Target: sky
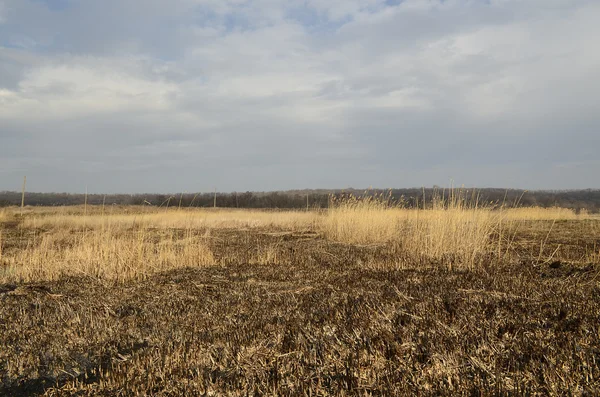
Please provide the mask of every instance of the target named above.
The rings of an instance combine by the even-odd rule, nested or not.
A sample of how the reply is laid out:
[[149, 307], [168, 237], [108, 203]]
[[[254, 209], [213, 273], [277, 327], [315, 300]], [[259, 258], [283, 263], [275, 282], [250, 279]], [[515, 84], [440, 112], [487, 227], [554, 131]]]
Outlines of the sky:
[[19, 191], [25, 174], [30, 192], [65, 192], [126, 193], [152, 192], [257, 191], [314, 188], [414, 187], [438, 185], [540, 189], [600, 188], [600, 0], [53, 0], [0, 0], [0, 190]]

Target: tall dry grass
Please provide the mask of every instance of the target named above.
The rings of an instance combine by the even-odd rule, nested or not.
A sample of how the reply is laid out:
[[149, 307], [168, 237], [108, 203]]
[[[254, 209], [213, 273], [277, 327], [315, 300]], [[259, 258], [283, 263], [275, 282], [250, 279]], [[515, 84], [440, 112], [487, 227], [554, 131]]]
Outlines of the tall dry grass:
[[501, 260], [510, 253], [515, 235], [523, 222], [553, 220], [577, 220], [588, 219], [589, 215], [584, 211], [578, 215], [573, 210], [562, 208], [544, 208], [530, 207], [516, 208], [480, 203], [477, 196], [461, 190], [451, 191], [448, 197], [436, 196], [429, 203], [421, 202], [422, 208], [405, 208], [402, 203], [393, 203], [390, 198], [383, 195], [362, 197], [350, 196], [340, 199], [331, 199], [332, 206], [321, 224], [322, 233], [329, 239], [352, 244], [392, 244], [412, 260], [445, 263], [452, 266], [472, 268], [492, 254]]
[[189, 232], [181, 236], [173, 232], [160, 235], [151, 234], [143, 227], [131, 232], [126, 232], [111, 230], [95, 230], [84, 233], [72, 233], [66, 229], [43, 234], [29, 242], [27, 249], [17, 250], [0, 258], [4, 265], [0, 269], [0, 281], [20, 281], [53, 280], [65, 275], [83, 275], [118, 282], [135, 279], [143, 279], [154, 273], [181, 267], [196, 267], [213, 265], [215, 261], [202, 236]]
[[0, 223], [5, 222], [9, 217], [8, 211], [5, 209], [0, 209]]
[[502, 208], [503, 216], [505, 220], [524, 221], [573, 220], [579, 220], [590, 219], [590, 216], [587, 211], [583, 210], [578, 214], [571, 209], [556, 207], [545, 208], [539, 207], [520, 207], [516, 208]]
[[4, 227], [3, 223], [7, 221], [9, 217], [8, 213], [7, 213], [6, 209], [0, 209], [0, 267], [2, 264], [3, 252], [3, 248], [4, 240], [3, 242]]
[[[211, 229], [279, 229], [298, 230], [313, 229], [319, 216], [316, 212], [292, 211], [281, 212], [256, 210], [142, 209], [138, 212], [128, 213], [128, 209], [92, 208], [86, 208], [85, 214], [78, 208], [42, 209], [26, 216], [21, 222], [21, 230], [29, 230], [34, 237], [29, 240], [25, 249], [13, 249], [0, 257], [0, 281], [28, 281], [56, 279], [65, 275], [85, 275], [108, 280], [121, 281], [144, 278], [154, 273], [176, 268], [213, 265], [217, 263], [206, 242]], [[254, 258], [259, 262], [271, 262], [276, 251], [267, 247]]]
[[3, 264], [3, 243], [4, 245], [3, 237], [3, 233], [4, 233], [2, 228], [0, 225], [0, 266], [4, 265]]
[[228, 209], [224, 210], [189, 209], [156, 210], [152, 211], [148, 210], [138, 213], [112, 213], [109, 208], [104, 213], [96, 211], [91, 215], [84, 216], [80, 213], [74, 212], [64, 213], [60, 212], [28, 217], [24, 220], [22, 225], [27, 228], [80, 229], [102, 229], [107, 228], [126, 229], [135, 227], [165, 229], [191, 229], [222, 228], [239, 229], [274, 228], [290, 230], [314, 228], [318, 220], [318, 214], [314, 212], [298, 211], [272, 211]]
[[480, 207], [477, 202], [471, 202], [458, 195], [450, 199], [437, 198], [430, 204], [428, 209], [403, 208], [401, 204], [390, 203], [388, 198], [381, 196], [362, 198], [352, 196], [339, 200], [332, 200], [332, 207], [322, 223], [323, 232], [329, 239], [354, 244], [393, 244], [406, 255], [415, 260], [441, 261], [453, 265], [470, 267], [476, 265], [477, 260], [490, 251], [491, 245], [490, 235], [498, 229], [500, 213], [494, 211], [490, 208]]
[[[315, 231], [326, 239], [351, 244], [384, 246], [398, 254], [398, 260], [466, 268], [473, 268], [491, 255], [501, 259], [509, 253], [516, 233], [523, 222], [542, 220], [586, 219], [587, 214], [576, 215], [573, 211], [560, 208], [514, 208], [483, 206], [475, 199], [459, 192], [447, 198], [438, 197], [429, 203], [422, 203], [422, 208], [406, 208], [400, 203], [392, 203], [389, 197], [380, 196], [361, 198], [353, 196], [332, 200], [328, 212], [308, 211], [289, 211], [178, 209], [88, 207], [83, 215], [83, 208], [50, 208], [32, 209], [21, 219], [19, 239], [27, 235], [26, 247], [15, 248], [13, 244], [8, 244], [0, 222], [0, 281], [27, 281], [53, 279], [66, 275], [80, 274], [116, 281], [144, 278], [154, 273], [179, 267], [215, 265], [216, 261], [206, 242], [206, 237], [212, 229]], [[263, 264], [279, 262], [277, 247], [270, 246], [258, 251], [254, 257], [245, 260]], [[2, 209], [0, 219], [10, 219], [11, 214]]]

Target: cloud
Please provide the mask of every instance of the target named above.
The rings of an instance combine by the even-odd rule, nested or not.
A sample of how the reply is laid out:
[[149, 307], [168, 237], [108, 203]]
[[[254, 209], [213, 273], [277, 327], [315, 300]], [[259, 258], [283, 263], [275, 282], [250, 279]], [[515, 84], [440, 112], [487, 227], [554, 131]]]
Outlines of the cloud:
[[[142, 68], [130, 61], [95, 59], [71, 59], [55, 64], [49, 64], [30, 70], [20, 82], [17, 91], [4, 91], [0, 116], [8, 120], [13, 119], [45, 120], [50, 121], [80, 118], [95, 114], [112, 114], [125, 111], [135, 112], [140, 109], [147, 111], [161, 111], [168, 108], [168, 96], [177, 94], [178, 88], [175, 84], [159, 80], [152, 71], [144, 76]], [[123, 64], [119, 68], [118, 63]]]
[[5, 0], [0, 28], [0, 189], [14, 189], [24, 172], [38, 190], [76, 190], [87, 184], [101, 191], [153, 191], [208, 190], [215, 185], [224, 190], [255, 190], [309, 187], [445, 185], [450, 179], [471, 185], [540, 188], [597, 187], [592, 170], [597, 166], [599, 114], [595, 94], [600, 88], [600, 52], [595, 44], [600, 5], [592, 1], [449, 0], [445, 1], [406, 0], [399, 2], [368, 0], [320, 2], [313, 1], [175, 0], [168, 5], [157, 0], [60, 1]]

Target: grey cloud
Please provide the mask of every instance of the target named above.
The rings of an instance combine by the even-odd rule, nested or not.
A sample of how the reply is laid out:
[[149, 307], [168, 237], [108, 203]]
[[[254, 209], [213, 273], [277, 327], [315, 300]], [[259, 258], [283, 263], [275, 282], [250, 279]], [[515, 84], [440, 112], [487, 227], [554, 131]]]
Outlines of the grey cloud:
[[[262, 0], [257, 2], [178, 0], [169, 3], [137, 0], [82, 1], [60, 10], [51, 10], [36, 2], [9, 0], [0, 29], [0, 189], [16, 189], [20, 175], [27, 173], [34, 190], [79, 190], [87, 184], [97, 191], [136, 191], [225, 190], [262, 190], [310, 187], [446, 185], [450, 178], [469, 185], [538, 188], [596, 187], [599, 115], [595, 94], [600, 88], [600, 53], [593, 42], [600, 6], [590, 1], [521, 2], [514, 0], [429, 2], [408, 0], [389, 6], [377, 1], [311, 3]], [[35, 43], [27, 47], [7, 48], [19, 39]]]

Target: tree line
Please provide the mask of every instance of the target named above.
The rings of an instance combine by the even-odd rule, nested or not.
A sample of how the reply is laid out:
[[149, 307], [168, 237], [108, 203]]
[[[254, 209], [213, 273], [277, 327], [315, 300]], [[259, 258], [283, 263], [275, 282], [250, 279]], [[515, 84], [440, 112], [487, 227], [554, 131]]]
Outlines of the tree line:
[[[268, 192], [220, 193], [195, 193], [163, 194], [152, 193], [144, 194], [87, 194], [87, 205], [143, 205], [161, 207], [179, 206], [184, 207], [211, 207], [215, 206], [223, 208], [269, 208], [276, 209], [327, 208], [330, 204], [330, 197], [335, 196], [352, 195], [359, 198], [375, 196], [384, 197], [391, 202], [398, 203], [409, 208], [426, 207], [436, 198], [444, 197], [448, 199], [452, 193], [469, 202], [476, 201], [484, 205], [559, 207], [570, 208], [576, 211], [583, 209], [595, 213], [600, 212], [600, 190], [595, 189], [579, 190], [527, 191], [516, 189], [458, 189], [453, 192], [436, 187], [428, 188], [394, 189], [384, 190], [380, 189], [360, 190], [356, 189], [332, 190], [323, 189], [315, 190], [297, 190]], [[25, 204], [33, 206], [58, 206], [81, 205], [86, 201], [86, 195], [69, 193], [25, 193]], [[21, 205], [21, 192], [0, 191], [0, 207]]]
[[[453, 192], [436, 187], [428, 188], [391, 189], [386, 190], [378, 189], [361, 190], [357, 189], [333, 189], [277, 191], [270, 192], [216, 193], [216, 206], [223, 208], [252, 208], [279, 209], [328, 208], [332, 196], [338, 197], [346, 195], [352, 195], [359, 198], [376, 196], [383, 197], [393, 203], [400, 203], [408, 208], [427, 207], [436, 198], [449, 198], [452, 193], [469, 202], [476, 201], [484, 205], [529, 206], [550, 207], [557, 206], [579, 211], [583, 209], [593, 213], [600, 213], [600, 190], [596, 189], [579, 190], [527, 191], [516, 189], [485, 188], [481, 189], [457, 189]], [[215, 203], [215, 193], [141, 194], [91, 194], [87, 195], [68, 193], [29, 193], [25, 194], [25, 204], [32, 206], [61, 206], [82, 205], [87, 200], [88, 205], [141, 205], [161, 207], [179, 206], [184, 207], [213, 207]], [[21, 205], [21, 192], [2, 191], [0, 195], [0, 207]]]

